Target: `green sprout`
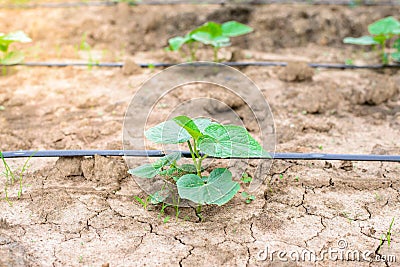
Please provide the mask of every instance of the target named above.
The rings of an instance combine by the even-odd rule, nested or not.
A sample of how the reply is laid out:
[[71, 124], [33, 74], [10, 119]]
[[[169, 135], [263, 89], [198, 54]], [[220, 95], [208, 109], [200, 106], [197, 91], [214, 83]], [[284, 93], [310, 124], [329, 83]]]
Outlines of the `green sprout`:
[[[365, 45], [369, 45], [380, 46], [380, 53], [382, 64], [388, 64], [390, 57], [396, 61], [400, 61], [400, 22], [393, 17], [391, 16], [382, 19], [377, 21], [373, 23], [368, 26], [368, 30], [371, 35], [363, 36], [358, 38], [350, 37], [343, 38], [343, 42], [348, 44]], [[387, 45], [392, 43], [392, 49], [397, 50], [391, 53], [387, 53]], [[394, 42], [390, 42], [393, 38]]]
[[22, 195], [23, 187], [23, 177], [24, 173], [28, 170], [29, 166], [28, 164], [31, 159], [34, 155], [35, 153], [32, 154], [25, 162], [21, 168], [18, 176], [11, 168], [5, 159], [1, 151], [0, 152], [0, 158], [4, 168], [5, 169], [2, 174], [6, 179], [6, 182], [4, 188], [5, 199], [11, 207], [12, 203], [9, 199], [8, 190], [9, 186], [13, 186], [18, 179], [19, 185], [19, 189], [17, 195], [18, 200]]
[[218, 56], [218, 52], [221, 47], [231, 46], [230, 38], [246, 34], [251, 32], [254, 30], [248, 26], [235, 21], [229, 21], [222, 24], [217, 23], [213, 22], [208, 22], [197, 28], [193, 30], [184, 36], [179, 36], [168, 39], [169, 46], [167, 49], [171, 51], [180, 51], [180, 49], [184, 44], [188, 45], [190, 53], [191, 61], [196, 61], [196, 53], [199, 43], [205, 45], [209, 45], [213, 47], [214, 57], [214, 61], [217, 62], [219, 61]]
[[241, 180], [242, 182], [246, 184], [246, 183], [250, 183], [251, 182], [253, 178], [247, 174], [245, 171], [242, 175]]
[[[266, 157], [270, 158], [270, 154], [264, 150], [261, 146], [247, 131], [244, 127], [233, 125], [223, 125], [212, 121], [206, 118], [198, 118], [192, 119], [185, 116], [179, 116], [161, 123], [151, 128], [145, 132], [146, 138], [155, 143], [160, 144], [173, 144], [186, 143], [190, 151], [191, 157], [193, 164], [184, 164], [180, 165], [177, 163], [181, 157], [181, 152], [170, 153], [151, 164], [146, 164], [130, 170], [128, 172], [133, 175], [147, 179], [151, 179], [157, 176], [161, 176], [165, 178], [165, 184], [168, 181], [176, 184], [178, 192], [179, 198], [189, 200], [197, 204], [196, 213], [199, 218], [201, 218], [201, 209], [202, 205], [209, 204], [223, 205], [233, 198], [240, 188], [239, 183], [232, 180], [232, 173], [226, 168], [217, 168], [209, 170], [209, 175], [203, 175], [204, 169], [202, 165], [203, 160], [210, 156], [220, 158], [228, 158], [233, 157], [238, 158], [261, 157]], [[164, 187], [159, 191], [152, 195], [157, 195], [157, 200], [161, 202], [166, 200], [170, 191]]]
[[33, 41], [22, 31], [15, 31], [17, 32], [7, 33], [9, 34], [0, 33], [0, 52], [1, 50], [2, 54], [0, 57], [0, 65], [3, 65], [3, 76], [6, 72], [6, 70], [4, 66], [17, 64], [22, 62], [24, 59], [24, 54], [20, 51], [9, 51], [9, 48], [11, 44], [16, 42], [25, 43]]
[[256, 197], [255, 196], [250, 194], [246, 192], [242, 192], [242, 194], [241, 194], [244, 199], [245, 197], [245, 200], [246, 204], [250, 204], [253, 200], [255, 200]]
[[147, 198], [141, 198], [138, 196], [134, 196], [134, 198], [138, 203], [142, 205], [143, 209], [147, 210], [148, 205], [152, 197], [150, 196], [145, 197]]
[[378, 251], [379, 251], [379, 250], [382, 246], [384, 242], [384, 238], [386, 238], [388, 244], [388, 248], [390, 248], [391, 242], [392, 233], [392, 229], [395, 219], [395, 217], [393, 217], [388, 229], [387, 233], [386, 234], [382, 234], [380, 239], [380, 243]]

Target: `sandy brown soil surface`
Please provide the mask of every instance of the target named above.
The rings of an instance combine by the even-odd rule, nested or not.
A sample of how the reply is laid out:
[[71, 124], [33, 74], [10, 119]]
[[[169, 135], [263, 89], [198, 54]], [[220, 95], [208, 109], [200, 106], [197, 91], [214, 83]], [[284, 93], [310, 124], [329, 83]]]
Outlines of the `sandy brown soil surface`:
[[[144, 193], [127, 173], [127, 167], [122, 158], [95, 157], [91, 158], [31, 159], [29, 171], [23, 177], [23, 196], [17, 200], [18, 185], [8, 188], [12, 207], [4, 199], [5, 195], [1, 190], [0, 215], [0, 266], [298, 266], [400, 266], [400, 163], [313, 161], [275, 161], [270, 171], [262, 169], [266, 183], [255, 193], [256, 199], [249, 205], [239, 195], [223, 207], [207, 206], [203, 210], [204, 221], [200, 222], [192, 208], [181, 208], [179, 218], [175, 220], [175, 209], [168, 207], [165, 214], [160, 214], [160, 206], [152, 206], [147, 210], [134, 200], [134, 196], [145, 197]], [[310, 6], [270, 6], [233, 8], [216, 6], [164, 6], [161, 13], [159, 7], [120, 7], [100, 7], [61, 9], [0, 10], [0, 20], [5, 32], [23, 29], [34, 39], [34, 43], [20, 46], [26, 51], [26, 60], [87, 60], [87, 53], [76, 48], [85, 32], [92, 48], [91, 53], [101, 60], [122, 61], [129, 57], [138, 62], [179, 61], [177, 55], [163, 51], [167, 38], [186, 31], [208, 20], [224, 21], [234, 19], [247, 23], [255, 28], [254, 34], [235, 39], [233, 48], [221, 51], [221, 56], [228, 58], [235, 53], [242, 60], [267, 60], [340, 63], [351, 57], [357, 63], [376, 62], [371, 52], [366, 53], [341, 44], [342, 37], [364, 35], [367, 24], [381, 17], [400, 13], [396, 8], [361, 8]], [[306, 70], [300, 62], [285, 68], [248, 67], [240, 69], [259, 86], [274, 113], [277, 135], [277, 152], [304, 152], [400, 154], [400, 74], [394, 71], [348, 70]], [[128, 76], [120, 69], [92, 68], [39, 68], [13, 67], [6, 76], [0, 76], [0, 105], [5, 107], [0, 113], [0, 150], [41, 149], [122, 149], [122, 124], [125, 111], [133, 95], [143, 82], [160, 70], [136, 69]], [[370, 251], [372, 256], [396, 256], [396, 262], [385, 261], [363, 262], [338, 260], [283, 262], [274, 254], [273, 259], [261, 260], [267, 246], [270, 258], [272, 250], [314, 252], [319, 256], [326, 250], [341, 247], [344, 243], [344, 251]], [[234, 107], [250, 131], [254, 129], [247, 113], [239, 107]], [[24, 159], [8, 160], [13, 169], [22, 166]], [[387, 232], [394, 217], [391, 240], [388, 247]], [[173, 102], [180, 102], [186, 96], [172, 93]], [[200, 56], [207, 60], [208, 52], [201, 51]], [[5, 179], [1, 177], [0, 188], [4, 187]], [[19, 19], [6, 21], [7, 15]], [[138, 165], [146, 159], [137, 159]]]

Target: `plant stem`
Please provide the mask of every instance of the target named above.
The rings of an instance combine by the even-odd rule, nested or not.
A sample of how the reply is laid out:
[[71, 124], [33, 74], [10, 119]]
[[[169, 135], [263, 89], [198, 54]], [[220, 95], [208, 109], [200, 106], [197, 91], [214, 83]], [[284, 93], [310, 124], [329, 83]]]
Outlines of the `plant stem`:
[[382, 62], [384, 65], [388, 64], [388, 60], [387, 56], [385, 52], [386, 41], [384, 40], [381, 45], [381, 50], [382, 48], [381, 54], [382, 52]]
[[202, 205], [198, 205], [200, 206], [197, 206], [195, 211], [197, 216], [200, 218], [200, 221], [203, 221], [203, 217], [201, 213], [202, 213]]
[[196, 49], [194, 48], [192, 43], [189, 43], [189, 47], [191, 59], [192, 63], [194, 61], [196, 61], [196, 57], [195, 52], [196, 54]]
[[[196, 148], [196, 144], [194, 140], [194, 148], [194, 150], [190, 142], [191, 141], [187, 141], [189, 148], [192, 158], [193, 161], [197, 171], [197, 174], [200, 178], [201, 176], [201, 168], [199, 169], [198, 165], [198, 161], [196, 159], [196, 154], [199, 154], [194, 152]], [[201, 165], [201, 162], [199, 158], [200, 163]]]
[[218, 58], [218, 54], [219, 48], [218, 47], [214, 47], [214, 62], [218, 62], [219, 61]]

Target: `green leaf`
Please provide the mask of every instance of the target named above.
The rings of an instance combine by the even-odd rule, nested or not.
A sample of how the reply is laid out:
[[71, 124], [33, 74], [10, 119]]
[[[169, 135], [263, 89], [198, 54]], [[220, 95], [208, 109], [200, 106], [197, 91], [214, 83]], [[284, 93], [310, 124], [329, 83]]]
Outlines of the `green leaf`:
[[150, 200], [151, 204], [155, 205], [161, 203], [168, 197], [169, 193], [169, 191], [165, 189], [163, 190], [156, 191], [153, 195], [150, 195]]
[[225, 36], [223, 36], [222, 28], [220, 24], [213, 22], [208, 22], [194, 30], [190, 33], [189, 34], [192, 39], [200, 42], [207, 45], [211, 45], [215, 47], [219, 47], [226, 46], [230, 45], [230, 41], [229, 37]]
[[168, 166], [177, 161], [181, 158], [181, 153], [179, 152], [176, 152], [169, 154], [161, 158], [152, 164], [153, 167], [159, 169], [165, 166]]
[[143, 206], [147, 205], [146, 204], [145, 201], [141, 198], [137, 196], [134, 196], [135, 200], [140, 204]]
[[187, 35], [183, 37], [180, 36], [172, 38], [168, 39], [169, 47], [172, 51], [178, 51], [182, 46], [183, 45], [188, 42], [193, 41], [191, 37], [188, 35]]
[[377, 21], [373, 23], [368, 26], [368, 31], [373, 35], [382, 35], [397, 34], [400, 29], [400, 22], [393, 17], [391, 16], [390, 16], [383, 19]]
[[151, 141], [160, 144], [172, 144], [183, 143], [191, 139], [190, 134], [183, 128], [173, 121], [165, 121], [151, 128], [145, 132], [145, 136]]
[[214, 37], [210, 34], [206, 32], [198, 32], [194, 34], [193, 33], [192, 38], [195, 40], [207, 45], [211, 45], [215, 47], [221, 47], [228, 46], [230, 45], [230, 41], [229, 37], [223, 36], [218, 36]]
[[219, 37], [217, 36], [222, 36], [222, 29], [220, 24], [213, 22], [208, 22], [206, 23], [189, 33], [189, 35], [193, 37], [193, 34], [200, 32], [208, 33], [211, 37], [212, 38]]
[[253, 28], [250, 27], [241, 23], [234, 21], [230, 21], [223, 23], [221, 26], [222, 31], [222, 35], [230, 37], [240, 36], [241, 35], [249, 33], [253, 31]]
[[197, 118], [193, 119], [194, 122], [197, 126], [200, 131], [200, 132], [204, 134], [205, 127], [206, 129], [210, 124], [214, 124], [210, 119], [206, 118], [198, 117], [200, 118]]
[[361, 36], [363, 37], [355, 38], [351, 37], [347, 37], [343, 39], [343, 42], [348, 44], [365, 45], [373, 45], [380, 44], [371, 36]]
[[252, 177], [247, 174], [248, 173], [243, 173], [241, 179], [242, 182], [245, 183], [250, 183], [252, 181]]
[[146, 164], [133, 169], [128, 170], [128, 173], [143, 178], [152, 178], [156, 176], [159, 172], [159, 169], [155, 168], [152, 164]]
[[145, 164], [138, 167], [134, 169], [130, 169], [127, 173], [138, 176], [142, 178], [152, 178], [161, 173], [161, 169], [166, 166], [168, 166], [175, 162], [181, 158], [181, 153], [179, 152], [176, 152], [169, 154], [161, 158], [152, 164]]
[[14, 42], [18, 42], [25, 43], [30, 42], [33, 40], [27, 36], [23, 31], [17, 31], [1, 36], [0, 39], [1, 39], [5, 41]]
[[229, 170], [223, 168], [219, 168], [212, 171], [206, 182], [205, 180], [194, 174], [188, 174], [183, 176], [178, 180], [177, 184], [178, 192], [181, 198], [187, 199], [199, 204], [213, 204], [222, 205], [229, 201], [237, 193], [240, 188], [239, 183], [232, 181], [232, 175]]
[[188, 173], [197, 173], [197, 170], [195, 165], [193, 164], [183, 164], [177, 167], [177, 168], [182, 171]]
[[0, 60], [0, 63], [4, 65], [10, 65], [17, 64], [22, 62], [24, 58], [24, 54], [22, 52], [18, 51], [14, 51], [6, 53], [4, 57]]
[[400, 38], [399, 38], [395, 40], [393, 44], [393, 48], [397, 49], [398, 52], [400, 52]]
[[5, 43], [7, 42], [2, 43], [0, 38], [0, 51], [5, 52], [7, 52], [9, 44]]
[[392, 57], [394, 61], [399, 62], [400, 62], [400, 52], [394, 52], [396, 53], [392, 53], [391, 56]]
[[377, 42], [382, 45], [384, 45], [385, 41], [389, 38], [387, 36], [383, 35], [377, 35], [372, 38]]
[[210, 156], [225, 158], [230, 157], [246, 158], [251, 157], [270, 157], [269, 153], [265, 151], [257, 141], [252, 137], [250, 135], [245, 128], [233, 125], [228, 125], [224, 126], [219, 124], [211, 124], [205, 130], [205, 134], [198, 139], [198, 146], [200, 151]]
[[182, 127], [196, 140], [201, 136], [202, 136], [202, 134], [197, 126], [193, 120], [186, 116], [178, 116], [172, 119], [172, 120], [176, 122], [178, 125]]

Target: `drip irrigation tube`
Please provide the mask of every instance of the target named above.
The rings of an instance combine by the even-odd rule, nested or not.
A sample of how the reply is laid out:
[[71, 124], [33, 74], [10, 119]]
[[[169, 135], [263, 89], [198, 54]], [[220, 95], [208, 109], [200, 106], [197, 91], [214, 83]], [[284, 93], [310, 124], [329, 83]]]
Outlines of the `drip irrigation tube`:
[[[48, 150], [46, 151], [10, 151], [2, 153], [4, 158], [15, 158], [38, 157], [62, 157], [85, 156], [92, 156], [96, 155], [105, 156], [123, 156], [125, 155], [131, 157], [161, 157], [165, 155], [164, 151], [158, 150], [81, 150]], [[357, 154], [336, 154], [314, 153], [273, 153], [273, 159], [292, 160], [331, 160], [354, 161], [368, 161], [391, 162], [400, 162], [400, 155], [379, 155]], [[181, 151], [183, 157], [191, 158], [190, 152], [186, 151]], [[251, 157], [249, 159], [269, 159], [267, 158]]]
[[[7, 66], [17, 66], [40, 67], [66, 67], [70, 66], [83, 67], [115, 67], [122, 68], [124, 65], [124, 63], [118, 62], [114, 63], [110, 62], [98, 63], [71, 62], [25, 62]], [[371, 69], [394, 68], [400, 68], [400, 64], [376, 65], [353, 65], [339, 64], [317, 63], [309, 63], [308, 65], [313, 68], [340, 69]], [[288, 62], [262, 61], [257, 62], [220, 62], [223, 64], [233, 67], [246, 67], [253, 66], [266, 67], [283, 66], [287, 66]], [[155, 68], [168, 67], [173, 66], [178, 64], [176, 63], [138, 63], [138, 66], [145, 68]], [[201, 62], [197, 63], [195, 61], [194, 65], [198, 64], [201, 65]], [[0, 65], [1, 66], [5, 66], [7, 65]]]
[[[398, 0], [307, 0], [242, 0], [239, 4], [255, 5], [276, 4], [293, 4], [316, 5], [333, 5], [356, 6], [399, 6], [400, 4]], [[0, 8], [8, 8], [12, 9], [17, 8], [68, 8], [74, 7], [97, 6], [114, 6], [123, 1], [119, 0], [113, 1], [102, 1], [62, 2], [27, 4], [6, 4], [0, 5]], [[161, 5], [198, 4], [214, 4], [218, 5], [233, 4], [238, 4], [238, 1], [232, 0], [162, 0], [164, 1], [156, 0], [143, 0], [137, 1], [133, 0], [127, 3], [133, 6], [138, 5]]]

